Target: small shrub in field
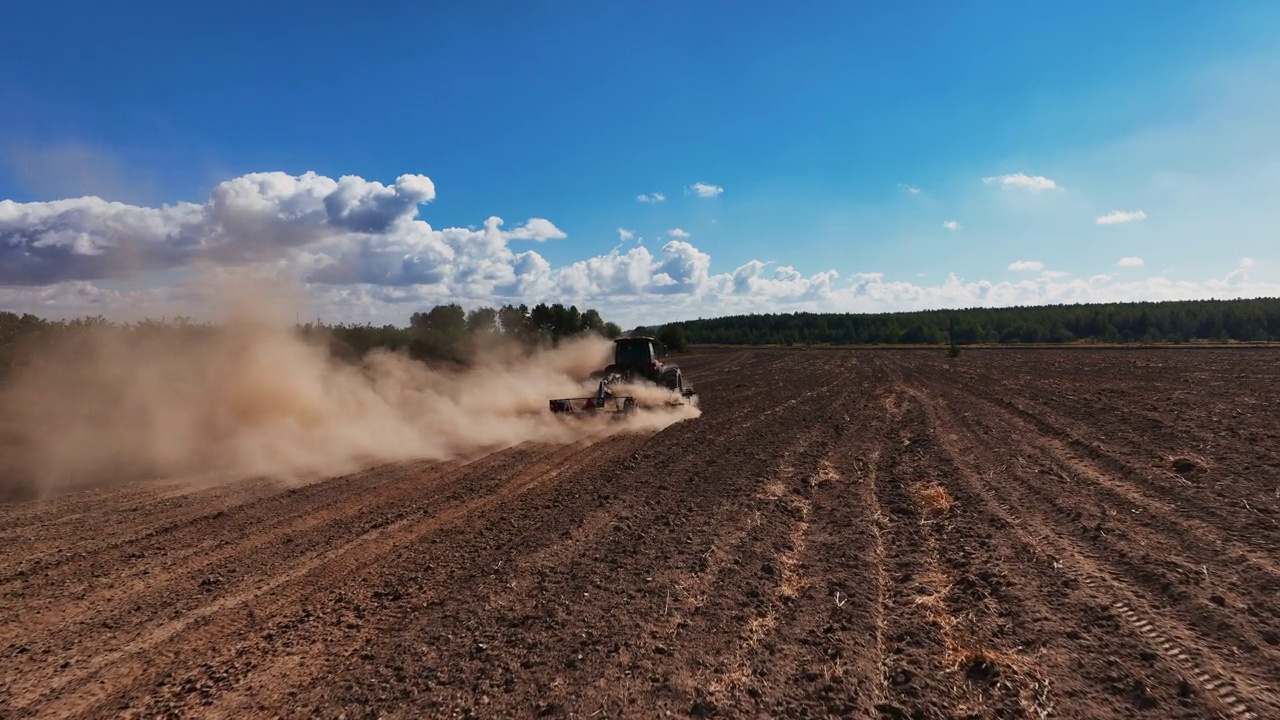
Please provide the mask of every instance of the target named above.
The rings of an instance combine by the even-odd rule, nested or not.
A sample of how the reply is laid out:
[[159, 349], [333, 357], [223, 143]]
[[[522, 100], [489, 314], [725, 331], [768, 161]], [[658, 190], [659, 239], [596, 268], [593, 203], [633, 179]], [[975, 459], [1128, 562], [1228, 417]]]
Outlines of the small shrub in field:
[[959, 356], [961, 351], [959, 345], [952, 343], [948, 348], [947, 352], [947, 356], [951, 358], [955, 358]]

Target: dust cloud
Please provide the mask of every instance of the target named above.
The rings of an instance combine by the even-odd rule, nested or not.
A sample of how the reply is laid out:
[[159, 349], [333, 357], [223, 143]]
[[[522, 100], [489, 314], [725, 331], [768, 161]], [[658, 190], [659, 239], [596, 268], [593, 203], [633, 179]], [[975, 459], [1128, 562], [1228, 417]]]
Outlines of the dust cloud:
[[687, 403], [678, 401], [677, 397], [672, 391], [654, 384], [636, 383], [619, 383], [609, 387], [615, 395], [634, 397], [642, 410], [629, 417], [625, 425], [627, 429], [660, 430], [679, 420], [698, 418], [701, 414], [698, 397], [694, 395]]
[[431, 367], [400, 354], [376, 350], [357, 364], [333, 358], [324, 341], [303, 339], [290, 322], [263, 315], [263, 304], [241, 292], [213, 328], [125, 335], [112, 328], [95, 329], [37, 351], [0, 393], [0, 485], [22, 483], [30, 494], [47, 495], [82, 486], [118, 483], [147, 478], [179, 479], [202, 485], [255, 476], [273, 476], [297, 483], [345, 473], [376, 463], [413, 459], [443, 460], [496, 450], [527, 441], [568, 443], [631, 430], [655, 430], [700, 413], [694, 406], [641, 412], [625, 420], [561, 418], [548, 413], [548, 398], [591, 395], [595, 387], [587, 376], [607, 364], [612, 343], [598, 336], [568, 340], [555, 347], [531, 352], [494, 339], [465, 370]]

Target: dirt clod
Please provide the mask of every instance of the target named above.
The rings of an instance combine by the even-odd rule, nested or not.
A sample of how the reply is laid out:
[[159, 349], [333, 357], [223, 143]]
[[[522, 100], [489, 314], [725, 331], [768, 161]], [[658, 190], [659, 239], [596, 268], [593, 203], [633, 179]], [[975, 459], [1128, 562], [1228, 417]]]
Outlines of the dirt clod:
[[1169, 458], [1169, 467], [1175, 472], [1181, 475], [1187, 476], [1202, 472], [1206, 469], [1207, 464], [1203, 459], [1196, 456], [1184, 455], [1179, 455]]
[[715, 704], [705, 701], [700, 700], [692, 703], [689, 710], [689, 715], [693, 717], [702, 718], [715, 717], [717, 712], [717, 708]]

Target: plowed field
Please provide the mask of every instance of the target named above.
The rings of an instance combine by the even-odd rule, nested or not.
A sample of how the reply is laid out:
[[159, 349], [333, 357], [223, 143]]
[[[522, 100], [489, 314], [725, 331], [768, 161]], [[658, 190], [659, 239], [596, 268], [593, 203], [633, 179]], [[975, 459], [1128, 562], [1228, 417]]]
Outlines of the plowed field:
[[953, 718], [958, 717], [1280, 718], [1280, 356], [1264, 351], [968, 351], [952, 362], [939, 351], [709, 351], [681, 363], [701, 394], [703, 416], [656, 432], [618, 435], [569, 446], [526, 445], [445, 463], [401, 463], [291, 489], [260, 479], [198, 491], [158, 481], [0, 506], [0, 717], [200, 716], [205, 717], [656, 717], [660, 716]]

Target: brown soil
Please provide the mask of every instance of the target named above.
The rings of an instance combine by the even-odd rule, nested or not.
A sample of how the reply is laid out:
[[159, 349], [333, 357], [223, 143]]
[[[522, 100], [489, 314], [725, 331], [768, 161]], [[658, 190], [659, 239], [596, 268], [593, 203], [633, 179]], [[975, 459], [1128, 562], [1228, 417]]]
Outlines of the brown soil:
[[293, 489], [262, 479], [198, 491], [155, 481], [0, 507], [0, 717], [468, 717], [1153, 717], [1280, 718], [1280, 356], [1268, 351], [972, 351], [950, 361], [942, 351], [723, 351], [681, 361], [702, 394], [703, 417], [667, 428], [568, 446], [524, 445], [471, 460], [390, 465]]

